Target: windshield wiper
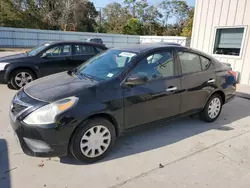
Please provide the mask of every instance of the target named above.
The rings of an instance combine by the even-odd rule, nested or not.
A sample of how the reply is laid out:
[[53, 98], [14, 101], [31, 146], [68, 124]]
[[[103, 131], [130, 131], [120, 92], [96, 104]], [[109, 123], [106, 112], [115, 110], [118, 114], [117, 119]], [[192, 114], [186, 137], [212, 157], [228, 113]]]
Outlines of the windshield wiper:
[[81, 73], [79, 74], [91, 80], [95, 80], [94, 77], [83, 73]]

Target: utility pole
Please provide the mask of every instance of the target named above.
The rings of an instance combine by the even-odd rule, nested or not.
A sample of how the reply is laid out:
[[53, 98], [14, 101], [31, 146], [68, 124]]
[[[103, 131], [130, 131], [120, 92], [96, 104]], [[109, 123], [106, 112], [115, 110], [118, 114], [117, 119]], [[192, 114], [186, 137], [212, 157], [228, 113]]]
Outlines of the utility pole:
[[102, 25], [102, 11], [103, 7], [95, 7], [99, 9], [99, 33], [101, 31]]

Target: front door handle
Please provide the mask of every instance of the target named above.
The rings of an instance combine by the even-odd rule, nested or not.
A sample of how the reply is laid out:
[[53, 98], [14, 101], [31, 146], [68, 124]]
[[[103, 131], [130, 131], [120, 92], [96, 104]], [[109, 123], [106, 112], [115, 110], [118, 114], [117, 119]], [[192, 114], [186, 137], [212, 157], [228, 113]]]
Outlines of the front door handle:
[[166, 89], [167, 92], [171, 92], [177, 90], [177, 87], [170, 87]]
[[209, 83], [214, 83], [215, 81], [215, 79], [210, 79], [206, 82]]

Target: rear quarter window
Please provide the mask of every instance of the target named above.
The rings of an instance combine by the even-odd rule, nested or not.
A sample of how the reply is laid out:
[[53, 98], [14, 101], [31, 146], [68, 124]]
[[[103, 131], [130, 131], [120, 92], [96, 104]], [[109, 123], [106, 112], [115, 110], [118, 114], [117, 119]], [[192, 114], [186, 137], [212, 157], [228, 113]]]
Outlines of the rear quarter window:
[[207, 70], [209, 67], [211, 62], [210, 59], [206, 58], [202, 56], [200, 56], [201, 62], [202, 70]]

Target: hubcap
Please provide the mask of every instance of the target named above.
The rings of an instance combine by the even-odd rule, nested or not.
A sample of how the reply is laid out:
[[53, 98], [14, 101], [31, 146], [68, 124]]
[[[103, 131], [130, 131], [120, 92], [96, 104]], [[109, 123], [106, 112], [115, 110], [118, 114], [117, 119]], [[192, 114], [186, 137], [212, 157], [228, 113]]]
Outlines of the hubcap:
[[20, 88], [24, 86], [30, 82], [34, 80], [33, 79], [31, 75], [29, 73], [25, 72], [21, 72], [17, 74], [15, 78], [15, 81], [16, 85], [20, 87]]
[[208, 114], [211, 119], [213, 119], [218, 116], [218, 115], [220, 111], [221, 106], [221, 102], [219, 98], [214, 98], [210, 103], [208, 109]]
[[87, 130], [81, 139], [80, 146], [81, 152], [86, 156], [90, 158], [94, 158], [99, 156], [103, 154], [108, 148], [110, 144], [111, 140], [111, 135], [109, 130], [105, 127], [101, 125], [97, 125]]

